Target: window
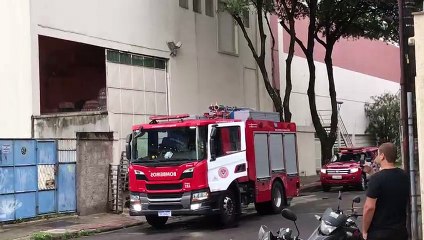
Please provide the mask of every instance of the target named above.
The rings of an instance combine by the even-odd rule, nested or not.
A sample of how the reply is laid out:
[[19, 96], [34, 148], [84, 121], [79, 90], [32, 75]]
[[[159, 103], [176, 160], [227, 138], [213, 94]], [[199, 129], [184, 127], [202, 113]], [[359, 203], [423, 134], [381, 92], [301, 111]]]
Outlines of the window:
[[218, 22], [218, 48], [219, 52], [231, 54], [236, 55], [238, 54], [238, 33], [237, 28], [234, 21], [232, 17], [228, 12], [224, 10], [225, 2], [221, 0], [219, 1]]
[[136, 147], [137, 151], [135, 153], [136, 161], [143, 163], [148, 163], [162, 161], [177, 161], [200, 160], [204, 159], [206, 156], [205, 145], [206, 147], [206, 127], [180, 127], [182, 128], [152, 129], [146, 130], [136, 134], [135, 138], [136, 140]]
[[[39, 50], [40, 98], [40, 110], [41, 114], [47, 114], [69, 112], [92, 111], [106, 111], [106, 77], [105, 54], [105, 49], [101, 47], [70, 41], [43, 36], [38, 36]], [[113, 61], [119, 60], [121, 56], [119, 52], [107, 56]], [[127, 57], [123, 57], [123, 61], [131, 60]]]
[[167, 69], [166, 68], [166, 59], [154, 57], [144, 56], [117, 51], [115, 50], [107, 50], [107, 61], [109, 62], [128, 65], [138, 66], [163, 70]]
[[250, 28], [250, 14], [248, 9], [247, 9], [243, 11], [243, 21], [244, 25], [246, 28]]
[[216, 157], [220, 157], [228, 155], [239, 152], [241, 149], [240, 131], [240, 127], [236, 126], [231, 126], [233, 127], [224, 127], [218, 128], [216, 133], [215, 142]]
[[201, 0], [193, 0], [193, 11], [198, 13], [202, 13], [202, 9]]
[[207, 16], [214, 17], [214, 1], [216, 0], [205, 0], [205, 12]]
[[182, 8], [188, 9], [189, 8], [188, 4], [188, 0], [179, 0], [179, 6]]

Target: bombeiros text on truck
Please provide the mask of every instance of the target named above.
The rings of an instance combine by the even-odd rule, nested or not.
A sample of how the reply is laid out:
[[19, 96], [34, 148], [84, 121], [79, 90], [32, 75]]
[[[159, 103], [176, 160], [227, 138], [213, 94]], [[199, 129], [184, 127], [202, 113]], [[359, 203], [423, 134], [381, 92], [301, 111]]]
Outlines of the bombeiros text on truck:
[[258, 213], [280, 213], [284, 206], [289, 204], [293, 197], [298, 196], [300, 184], [299, 180], [296, 137], [296, 127], [295, 123], [279, 122], [278, 113], [260, 112], [247, 109], [215, 105], [209, 108], [209, 112], [199, 116], [180, 115], [166, 116], [152, 116], [150, 124], [133, 125], [132, 132], [127, 138], [126, 156], [130, 161], [129, 169], [130, 215], [143, 215], [151, 226], [158, 227], [165, 225], [169, 217], [181, 215], [210, 215], [217, 218], [222, 225], [226, 226], [234, 224], [244, 208], [253, 202]]

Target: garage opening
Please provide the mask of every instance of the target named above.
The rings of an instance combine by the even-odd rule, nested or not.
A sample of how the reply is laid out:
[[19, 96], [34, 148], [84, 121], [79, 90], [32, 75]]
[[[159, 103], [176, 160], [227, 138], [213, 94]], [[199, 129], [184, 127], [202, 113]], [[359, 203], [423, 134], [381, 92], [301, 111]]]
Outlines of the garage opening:
[[41, 114], [50, 114], [68, 112], [95, 111], [106, 111], [106, 78], [105, 49], [100, 47], [90, 45], [71, 41], [64, 40], [43, 36], [39, 36], [39, 53], [40, 75], [40, 107]]

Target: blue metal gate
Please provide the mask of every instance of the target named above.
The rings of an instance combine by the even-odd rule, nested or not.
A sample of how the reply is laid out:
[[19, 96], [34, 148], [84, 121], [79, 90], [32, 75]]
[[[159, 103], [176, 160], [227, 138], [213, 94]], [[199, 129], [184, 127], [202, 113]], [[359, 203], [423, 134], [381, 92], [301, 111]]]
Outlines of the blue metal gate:
[[74, 139], [59, 140], [58, 145], [58, 156], [59, 154], [58, 163], [58, 212], [72, 212], [76, 210], [76, 183], [75, 179], [76, 175], [76, 140]]
[[[75, 199], [75, 162], [73, 162], [73, 170], [69, 175], [67, 171], [63, 171], [64, 165], [59, 163], [58, 158], [58, 149], [56, 141], [18, 140], [0, 140], [0, 222], [10, 221], [27, 218], [32, 218], [41, 215], [59, 212], [67, 212], [76, 210]], [[73, 193], [73, 198], [60, 199], [60, 194], [66, 192], [69, 197]], [[71, 202], [67, 209], [60, 208], [61, 205], [67, 205], [62, 202]], [[64, 185], [62, 179], [66, 179]]]

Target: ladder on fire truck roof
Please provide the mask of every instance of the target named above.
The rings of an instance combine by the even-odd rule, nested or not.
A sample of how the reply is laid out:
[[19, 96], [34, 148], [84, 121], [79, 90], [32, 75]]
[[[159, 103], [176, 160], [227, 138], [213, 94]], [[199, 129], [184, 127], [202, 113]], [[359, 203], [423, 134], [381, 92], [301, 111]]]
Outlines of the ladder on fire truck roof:
[[184, 119], [218, 119], [218, 118], [243, 120], [244, 121], [249, 119], [256, 120], [266, 120], [270, 121], [279, 122], [279, 113], [274, 112], [270, 112], [256, 111], [252, 109], [248, 108], [231, 107], [222, 105], [211, 105], [209, 108], [209, 112], [205, 113], [201, 116], [197, 115], [182, 114], [174, 115], [159, 115], [150, 117], [151, 123], [152, 124], [158, 123], [158, 121], [162, 121], [179, 120], [184, 121]]

